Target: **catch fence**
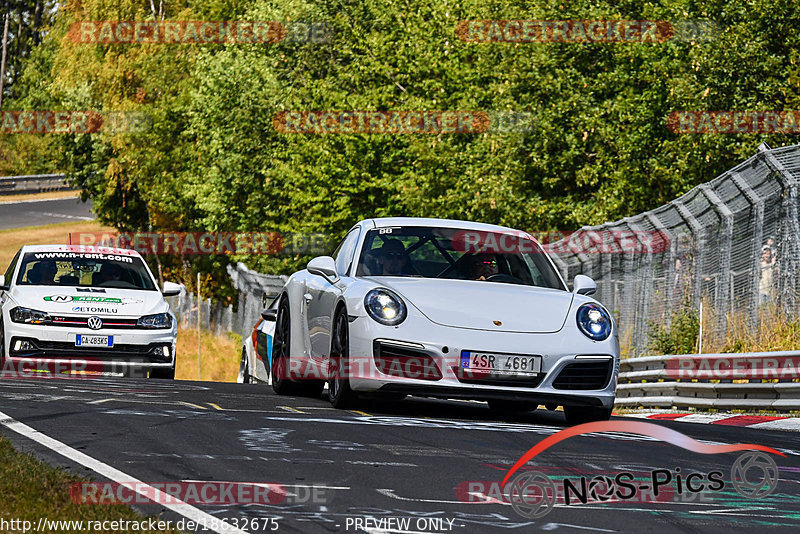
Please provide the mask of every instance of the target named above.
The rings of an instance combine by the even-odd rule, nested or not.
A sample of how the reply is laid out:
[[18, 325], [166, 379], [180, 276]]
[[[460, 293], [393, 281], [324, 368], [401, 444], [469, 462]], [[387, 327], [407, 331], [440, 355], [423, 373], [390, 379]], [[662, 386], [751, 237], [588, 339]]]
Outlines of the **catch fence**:
[[[595, 278], [598, 288], [595, 297], [612, 311], [618, 319], [621, 342], [629, 343], [633, 354], [645, 354], [651, 341], [654, 324], [668, 326], [674, 313], [685, 305], [697, 310], [702, 302], [709, 312], [702, 314], [707, 335], [724, 337], [734, 318], [755, 329], [761, 314], [779, 310], [796, 315], [800, 285], [800, 224], [798, 220], [798, 184], [800, 180], [800, 145], [772, 149], [762, 143], [755, 155], [709, 182], [698, 186], [665, 206], [618, 221], [585, 228], [554, 245], [556, 264], [569, 280], [579, 273]], [[636, 247], [613, 253], [594, 253], [583, 251], [577, 242], [571, 251], [569, 240], [579, 240], [582, 235], [615, 236], [622, 232], [630, 236], [647, 236]], [[652, 235], [664, 236], [662, 246], [653, 246]]]

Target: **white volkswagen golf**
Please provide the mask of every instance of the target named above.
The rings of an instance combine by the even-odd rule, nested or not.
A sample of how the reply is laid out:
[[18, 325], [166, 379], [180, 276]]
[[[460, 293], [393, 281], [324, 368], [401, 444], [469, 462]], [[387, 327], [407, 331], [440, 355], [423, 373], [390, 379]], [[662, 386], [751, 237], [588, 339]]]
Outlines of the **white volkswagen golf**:
[[91, 370], [140, 376], [147, 372], [151, 378], [175, 378], [176, 319], [164, 297], [179, 294], [182, 286], [166, 282], [162, 291], [142, 257], [134, 250], [64, 245], [22, 246], [0, 280], [0, 360], [5, 368], [17, 369], [32, 362], [59, 365], [62, 371]]

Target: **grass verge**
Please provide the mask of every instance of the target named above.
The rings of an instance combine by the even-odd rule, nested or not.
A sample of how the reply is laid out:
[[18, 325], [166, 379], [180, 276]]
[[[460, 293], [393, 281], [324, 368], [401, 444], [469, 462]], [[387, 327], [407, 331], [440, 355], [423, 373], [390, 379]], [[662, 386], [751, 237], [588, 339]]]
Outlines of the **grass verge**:
[[[231, 333], [218, 336], [204, 330], [201, 334], [201, 378], [205, 381], [228, 382], [235, 382], [238, 375], [242, 346], [241, 336]], [[178, 333], [176, 355], [176, 379], [191, 380], [198, 380], [197, 346], [197, 330], [179, 329]]]
[[[141, 521], [145, 518], [130, 507], [123, 505], [91, 505], [74, 503], [70, 497], [70, 489], [73, 483], [85, 481], [73, 476], [62, 470], [51, 467], [35, 459], [32, 455], [21, 453], [15, 450], [7, 439], [0, 437], [0, 494], [4, 495], [0, 502], [0, 516], [8, 522], [12, 519], [31, 522], [35, 527], [41, 517], [53, 521], [84, 521], [84, 527], [87, 521], [113, 521], [118, 520]], [[57, 528], [51, 524], [48, 532], [75, 532], [79, 530], [74, 525]], [[101, 530], [101, 532], [178, 532], [173, 530]], [[83, 531], [96, 531], [85, 527]], [[24, 531], [13, 528], [7, 531]]]

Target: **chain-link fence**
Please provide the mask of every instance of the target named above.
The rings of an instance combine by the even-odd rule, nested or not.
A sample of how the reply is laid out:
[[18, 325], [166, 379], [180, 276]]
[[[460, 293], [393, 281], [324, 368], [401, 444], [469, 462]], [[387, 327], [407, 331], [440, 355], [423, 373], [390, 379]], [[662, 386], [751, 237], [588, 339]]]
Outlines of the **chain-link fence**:
[[[798, 183], [800, 179], [800, 145], [772, 149], [761, 144], [756, 155], [711, 181], [696, 187], [684, 195], [664, 206], [623, 220], [583, 229], [549, 248], [556, 251], [556, 263], [569, 280], [577, 274], [584, 274], [596, 279], [598, 287], [596, 297], [617, 315], [622, 343], [628, 343], [634, 353], [642, 354], [651, 342], [652, 324], [667, 325], [678, 307], [686, 303], [697, 310], [703, 302], [711, 311], [704, 314], [706, 330], [717, 336], [724, 336], [734, 317], [755, 328], [760, 314], [767, 310], [780, 309], [791, 314], [796, 314], [800, 287], [800, 224], [798, 220]], [[579, 245], [570, 248], [570, 241], [592, 233], [603, 239], [623, 232], [639, 241], [635, 246], [614, 252], [592, 253]]]
[[238, 311], [235, 316], [235, 326], [230, 330], [243, 336], [248, 335], [259, 318], [261, 313], [281, 291], [288, 277], [284, 275], [265, 275], [249, 269], [241, 263], [227, 266], [228, 273], [231, 277], [234, 287], [239, 293]]
[[235, 266], [228, 266], [228, 273], [231, 277], [235, 288], [239, 291], [239, 304], [235, 311], [233, 306], [209, 299], [201, 299], [199, 307], [197, 296], [184, 290], [179, 295], [166, 298], [182, 329], [196, 329], [199, 317], [201, 330], [220, 335], [230, 332], [245, 336], [250, 334], [254, 325], [260, 318], [260, 314], [278, 294], [288, 277], [284, 276], [264, 275], [251, 270], [240, 263]]

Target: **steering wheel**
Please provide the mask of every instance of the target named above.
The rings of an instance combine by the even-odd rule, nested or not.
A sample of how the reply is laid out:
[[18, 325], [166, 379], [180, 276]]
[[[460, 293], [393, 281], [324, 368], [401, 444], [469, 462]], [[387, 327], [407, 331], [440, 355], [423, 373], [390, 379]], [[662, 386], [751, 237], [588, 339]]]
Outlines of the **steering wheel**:
[[484, 280], [489, 281], [505, 282], [517, 284], [522, 283], [522, 280], [511, 275], [506, 274], [502, 273], [496, 273], [491, 275]]

